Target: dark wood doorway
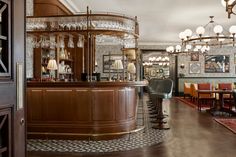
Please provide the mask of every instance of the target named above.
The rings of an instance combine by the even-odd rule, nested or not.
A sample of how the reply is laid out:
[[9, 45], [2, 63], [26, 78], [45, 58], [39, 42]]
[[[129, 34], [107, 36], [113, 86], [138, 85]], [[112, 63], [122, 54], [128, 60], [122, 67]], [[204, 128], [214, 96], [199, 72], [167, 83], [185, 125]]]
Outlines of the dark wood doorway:
[[0, 157], [23, 157], [26, 155], [25, 136], [25, 106], [24, 100], [25, 90], [25, 25], [25, 0], [0, 0]]

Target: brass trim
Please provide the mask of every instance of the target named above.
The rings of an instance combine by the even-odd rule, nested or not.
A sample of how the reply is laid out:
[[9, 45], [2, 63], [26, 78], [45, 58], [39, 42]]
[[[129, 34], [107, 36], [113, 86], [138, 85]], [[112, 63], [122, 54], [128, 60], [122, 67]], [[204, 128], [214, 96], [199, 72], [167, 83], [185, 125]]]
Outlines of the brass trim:
[[94, 137], [103, 136], [121, 135], [129, 134], [131, 133], [135, 133], [141, 131], [145, 128], [145, 126], [141, 126], [143, 127], [140, 127], [130, 131], [121, 132], [111, 133], [101, 133], [97, 134], [89, 133], [57, 133], [41, 132], [29, 132], [26, 134], [31, 135], [54, 135], [69, 136], [90, 136]]

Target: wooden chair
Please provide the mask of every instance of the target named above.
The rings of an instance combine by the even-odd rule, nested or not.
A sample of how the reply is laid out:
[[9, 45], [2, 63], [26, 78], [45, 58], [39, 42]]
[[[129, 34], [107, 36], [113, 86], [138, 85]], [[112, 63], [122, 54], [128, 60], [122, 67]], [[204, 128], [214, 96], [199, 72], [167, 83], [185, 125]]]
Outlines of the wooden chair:
[[184, 83], [184, 100], [186, 95], [188, 96], [191, 96], [191, 83]]
[[[221, 90], [233, 90], [234, 84], [232, 83], [218, 83], [218, 87], [217, 88]], [[223, 98], [225, 102], [230, 102], [226, 104], [229, 104], [229, 109], [232, 109], [232, 105], [231, 104], [233, 103], [231, 103], [233, 100], [232, 94], [225, 94], [224, 93]], [[219, 98], [218, 94], [217, 96], [216, 96], [218, 100]]]
[[198, 84], [194, 83], [192, 83], [190, 87], [191, 92], [190, 90], [191, 96], [191, 98], [194, 103], [197, 99], [198, 95], [197, 91], [198, 89]]
[[[201, 111], [202, 107], [203, 104], [208, 105], [210, 102], [210, 107], [214, 107], [213, 106], [215, 102], [215, 94], [211, 93], [200, 93], [199, 95], [198, 93], [197, 100], [198, 106], [198, 110]], [[210, 83], [199, 83], [198, 86], [198, 90], [212, 90], [212, 87]]]

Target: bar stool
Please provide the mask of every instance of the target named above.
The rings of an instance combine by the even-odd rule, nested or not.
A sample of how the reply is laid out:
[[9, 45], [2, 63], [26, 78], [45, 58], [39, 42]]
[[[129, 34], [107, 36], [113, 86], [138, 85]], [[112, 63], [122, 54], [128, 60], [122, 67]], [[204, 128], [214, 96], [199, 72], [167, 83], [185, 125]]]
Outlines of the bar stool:
[[173, 81], [170, 79], [165, 79], [160, 81], [155, 93], [153, 93], [155, 96], [157, 100], [158, 112], [158, 114], [156, 118], [157, 118], [157, 122], [158, 124], [153, 126], [154, 129], [168, 129], [170, 128], [166, 122], [164, 120], [165, 117], [162, 110], [163, 106], [163, 99], [168, 99], [172, 97], [173, 85]]

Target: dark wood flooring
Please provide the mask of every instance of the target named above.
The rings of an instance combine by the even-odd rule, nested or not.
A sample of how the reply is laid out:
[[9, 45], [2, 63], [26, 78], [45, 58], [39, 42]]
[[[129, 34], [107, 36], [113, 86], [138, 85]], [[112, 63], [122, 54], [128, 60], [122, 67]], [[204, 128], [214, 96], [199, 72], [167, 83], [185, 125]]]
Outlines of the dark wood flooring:
[[199, 112], [195, 109], [192, 108], [173, 98], [170, 102], [170, 122], [172, 137], [168, 140], [160, 144], [130, 151], [119, 152], [109, 153], [62, 153], [40, 152], [28, 152], [28, 157], [96, 157], [136, 157], [236, 157], [236, 134], [233, 133], [213, 120], [213, 117], [209, 113], [203, 112]]

